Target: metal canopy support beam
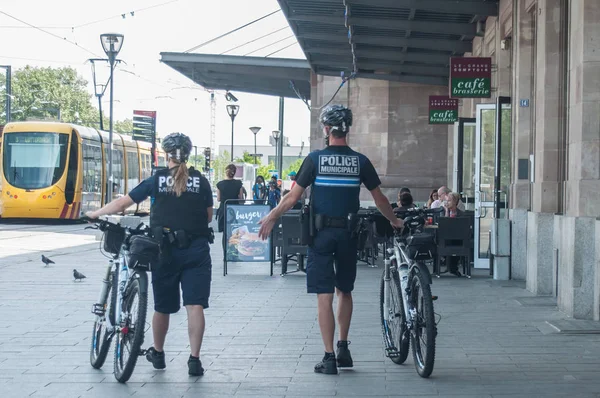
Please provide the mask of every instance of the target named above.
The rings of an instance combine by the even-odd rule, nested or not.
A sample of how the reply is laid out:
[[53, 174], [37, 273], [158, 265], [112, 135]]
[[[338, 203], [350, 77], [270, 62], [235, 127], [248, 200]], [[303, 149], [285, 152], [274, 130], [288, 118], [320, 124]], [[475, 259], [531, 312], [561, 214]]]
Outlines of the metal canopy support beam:
[[[367, 58], [371, 59], [395, 61], [428, 63], [433, 64], [448, 65], [449, 63], [450, 55], [440, 54], [416, 53], [403, 53], [395, 51], [367, 50], [357, 48], [356, 53], [358, 58]], [[311, 54], [332, 55], [339, 55], [348, 57], [349, 49], [336, 46], [308, 46], [304, 48], [306, 52]]]
[[[471, 36], [475, 36], [476, 28], [475, 24], [462, 23], [428, 22], [391, 19], [356, 17], [348, 17], [349, 24], [354, 26], [375, 27], [373, 28], [396, 30], [409, 30], [421, 32], [449, 34]], [[345, 26], [345, 18], [341, 16], [332, 16], [293, 14], [288, 17], [288, 20], [293, 21], [320, 23], [331, 25]]]
[[[404, 65], [400, 63], [384, 63], [358, 59], [358, 66], [360, 70], [386, 70], [403, 73], [417, 73], [423, 75], [441, 76], [445, 77], [449, 76], [449, 68], [445, 67], [426, 66], [416, 65]], [[322, 59], [311, 57], [311, 62], [313, 65], [317, 65], [342, 68], [351, 71], [352, 69], [352, 62], [345, 62], [336, 60], [332, 60], [329, 58], [322, 58]]]
[[[354, 37], [355, 44], [375, 45], [401, 48], [406, 47], [435, 50], [463, 53], [472, 51], [472, 43], [465, 41], [442, 40], [403, 38], [358, 35]], [[337, 36], [328, 34], [310, 33], [300, 33], [298, 39], [320, 40], [332, 43], [348, 43], [347, 36]]]
[[[446, 13], [465, 14], [470, 14], [484, 16], [498, 16], [498, 0], [465, 0], [461, 1], [441, 0], [346, 0], [347, 4], [394, 9], [413, 9]], [[339, 3], [339, 0], [317, 0], [322, 3]]]
[[[358, 78], [362, 78], [380, 80], [401, 82], [408, 83], [429, 85], [442, 86], [448, 87], [448, 78], [431, 76], [415, 75], [402, 75], [383, 73], [370, 73], [360, 72], [355, 76]], [[326, 69], [317, 69], [318, 74], [330, 76], [339, 76], [339, 72]]]

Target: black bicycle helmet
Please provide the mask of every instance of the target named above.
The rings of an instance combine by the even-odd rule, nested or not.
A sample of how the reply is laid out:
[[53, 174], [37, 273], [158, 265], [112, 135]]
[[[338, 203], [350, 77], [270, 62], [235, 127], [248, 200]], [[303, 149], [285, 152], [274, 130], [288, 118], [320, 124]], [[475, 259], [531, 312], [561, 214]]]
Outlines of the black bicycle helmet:
[[330, 126], [337, 130], [341, 131], [343, 133], [347, 133], [349, 130], [349, 128], [352, 124], [353, 117], [352, 116], [352, 111], [348, 108], [344, 106], [340, 105], [332, 105], [323, 109], [320, 116], [320, 123], [326, 126]]
[[178, 161], [182, 162], [186, 162], [191, 152], [192, 147], [192, 143], [189, 137], [181, 133], [171, 133], [165, 137], [162, 141], [162, 147], [164, 151], [168, 154], [169, 158], [173, 158]]

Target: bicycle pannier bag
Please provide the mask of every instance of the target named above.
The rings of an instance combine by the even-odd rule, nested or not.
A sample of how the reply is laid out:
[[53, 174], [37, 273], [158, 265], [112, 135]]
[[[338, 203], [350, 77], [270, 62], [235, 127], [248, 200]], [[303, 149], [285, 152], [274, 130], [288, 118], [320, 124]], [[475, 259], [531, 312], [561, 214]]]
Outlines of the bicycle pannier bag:
[[160, 247], [158, 243], [155, 239], [145, 236], [136, 235], [130, 239], [129, 258], [129, 263], [130, 267], [151, 270], [153, 265], [159, 260], [160, 251]]
[[104, 233], [103, 241], [103, 247], [104, 251], [111, 254], [116, 255], [120, 252], [121, 247], [125, 238], [125, 229], [117, 226], [109, 225]]

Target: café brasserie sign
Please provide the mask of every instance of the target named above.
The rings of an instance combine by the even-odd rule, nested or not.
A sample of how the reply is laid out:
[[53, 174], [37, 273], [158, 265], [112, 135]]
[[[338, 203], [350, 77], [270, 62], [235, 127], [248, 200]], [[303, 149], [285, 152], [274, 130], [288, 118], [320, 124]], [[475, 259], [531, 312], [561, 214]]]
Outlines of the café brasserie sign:
[[459, 57], [451, 57], [450, 62], [450, 98], [491, 98], [491, 79], [492, 65], [491, 58], [487, 57], [469, 57], [465, 58]]
[[448, 96], [429, 96], [429, 124], [452, 124], [458, 121], [458, 114], [459, 100], [447, 97]]

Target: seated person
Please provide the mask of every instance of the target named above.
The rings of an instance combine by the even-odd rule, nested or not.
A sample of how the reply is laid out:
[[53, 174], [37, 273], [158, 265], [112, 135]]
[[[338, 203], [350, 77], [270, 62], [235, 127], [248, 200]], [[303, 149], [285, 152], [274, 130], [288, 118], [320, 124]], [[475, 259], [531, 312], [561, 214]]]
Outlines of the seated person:
[[394, 211], [407, 210], [416, 207], [414, 203], [413, 202], [413, 198], [411, 194], [406, 192], [405, 192], [401, 194], [400, 193], [398, 202], [395, 207], [393, 205]]
[[[406, 204], [407, 208], [413, 208], [417, 206], [413, 204], [413, 199], [411, 193], [409, 189], [405, 187], [402, 187], [398, 193], [397, 202], [395, 203], [391, 203], [391, 207], [394, 209], [404, 206], [402, 203], [402, 197], [403, 195], [407, 195], [404, 200]], [[407, 202], [410, 201], [410, 203]]]
[[[430, 208], [433, 209], [441, 207], [446, 207], [448, 200], [448, 195], [452, 192], [447, 186], [443, 186], [438, 189], [438, 199], [431, 204]], [[464, 203], [460, 199], [460, 194], [457, 208], [461, 210], [461, 211], [465, 211], [465, 207]]]
[[425, 206], [425, 208], [430, 209], [433, 203], [439, 199], [438, 192], [438, 190], [434, 189], [430, 194], [429, 198]]
[[[448, 200], [447, 204], [445, 208], [445, 217], [455, 218], [460, 216], [465, 213], [457, 207], [460, 200], [460, 194], [452, 192], [447, 195]], [[451, 256], [448, 259], [448, 272], [460, 278], [461, 274], [458, 270], [458, 265], [459, 257]]]

